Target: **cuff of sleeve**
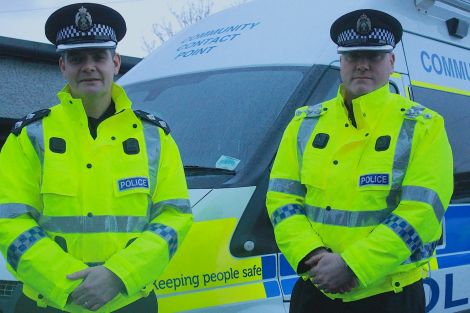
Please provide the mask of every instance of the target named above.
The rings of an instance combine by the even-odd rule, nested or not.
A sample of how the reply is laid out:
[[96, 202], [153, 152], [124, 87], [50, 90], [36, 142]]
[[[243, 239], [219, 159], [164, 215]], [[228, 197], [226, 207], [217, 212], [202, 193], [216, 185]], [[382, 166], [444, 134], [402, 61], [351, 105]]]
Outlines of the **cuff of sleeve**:
[[39, 307], [45, 307], [49, 304], [56, 308], [63, 310], [66, 306], [69, 295], [79, 286], [82, 280], [75, 281], [70, 281], [70, 284], [65, 288], [56, 287], [47, 295], [43, 295], [39, 292], [34, 289], [30, 286], [26, 284], [23, 285], [23, 293], [29, 298], [37, 302]]
[[[313, 245], [305, 246], [301, 251], [300, 249], [296, 249], [298, 253], [297, 254], [294, 258], [294, 262], [292, 262], [288, 259], [294, 270], [296, 270], [297, 274], [301, 275], [308, 271], [308, 268], [304, 268], [307, 266], [302, 262], [316, 250], [323, 247], [323, 243], [318, 243], [317, 245], [311, 246]], [[287, 254], [286, 257], [287, 259]]]
[[361, 258], [359, 258], [350, 250], [345, 250], [341, 255], [342, 258], [346, 264], [356, 277], [360, 283], [361, 286], [365, 287], [369, 286], [368, 285], [366, 278], [361, 270], [361, 266], [356, 262], [353, 260], [357, 260]]
[[323, 249], [326, 251], [331, 252], [331, 249], [329, 249], [323, 246], [319, 246], [321, 247], [316, 248], [308, 253], [299, 263], [297, 269], [297, 274], [301, 275], [309, 270], [309, 266], [305, 263], [307, 259], [308, 259], [314, 255], [319, 252], [319, 250]]
[[103, 266], [111, 271], [121, 280], [124, 285], [127, 295], [132, 295], [136, 293], [144, 287], [139, 284], [139, 281], [142, 281], [139, 274], [135, 271], [133, 266], [127, 260], [123, 258], [118, 255], [115, 255], [109, 259]]
[[72, 282], [69, 287], [64, 290], [62, 289], [56, 288], [52, 293], [52, 298], [57, 305], [60, 309], [64, 309], [67, 304], [67, 301], [70, 294], [79, 286], [82, 281], [83, 280], [79, 280], [75, 281], [72, 281]]

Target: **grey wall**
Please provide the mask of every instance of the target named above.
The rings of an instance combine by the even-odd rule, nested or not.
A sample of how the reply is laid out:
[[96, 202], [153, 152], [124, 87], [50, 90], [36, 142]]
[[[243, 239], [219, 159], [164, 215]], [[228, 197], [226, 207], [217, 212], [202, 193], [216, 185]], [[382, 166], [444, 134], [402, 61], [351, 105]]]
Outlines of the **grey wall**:
[[[58, 103], [57, 94], [64, 86], [66, 82], [64, 80], [57, 64], [47, 63], [36, 60], [28, 60], [24, 58], [0, 55], [0, 117], [16, 118], [20, 118], [34, 111], [52, 106]], [[122, 75], [116, 76], [116, 80]]]
[[0, 117], [19, 118], [31, 112], [57, 104], [56, 93], [64, 86], [65, 82], [60, 72], [57, 64], [47, 63], [10, 56], [0, 56]]

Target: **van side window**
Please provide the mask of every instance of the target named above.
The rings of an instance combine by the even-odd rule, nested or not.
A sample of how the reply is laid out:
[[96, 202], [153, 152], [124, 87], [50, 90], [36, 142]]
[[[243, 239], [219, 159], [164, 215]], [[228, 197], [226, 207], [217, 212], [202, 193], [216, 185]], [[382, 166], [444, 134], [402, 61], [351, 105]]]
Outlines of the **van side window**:
[[399, 89], [396, 84], [395, 82], [389, 81], [389, 88], [391, 93], [400, 94]]
[[470, 97], [468, 96], [428, 88], [413, 86], [412, 89], [414, 100], [431, 109], [436, 111], [444, 117], [447, 132], [452, 149], [454, 161], [454, 192], [451, 203], [462, 203], [470, 201], [470, 146], [468, 143], [468, 125], [470, 122]]
[[325, 72], [315, 88], [314, 91], [308, 101], [305, 105], [314, 105], [325, 101], [334, 98], [337, 94], [338, 88], [341, 82], [340, 73], [339, 69], [329, 67], [331, 68], [326, 69]]

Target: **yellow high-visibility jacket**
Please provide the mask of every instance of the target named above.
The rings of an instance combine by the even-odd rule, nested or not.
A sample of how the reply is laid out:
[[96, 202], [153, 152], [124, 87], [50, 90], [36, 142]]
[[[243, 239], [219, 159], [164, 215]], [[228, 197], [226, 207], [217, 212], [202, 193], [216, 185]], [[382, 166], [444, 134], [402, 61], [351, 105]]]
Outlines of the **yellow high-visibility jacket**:
[[423, 277], [423, 267], [432, 256], [441, 235], [441, 222], [453, 191], [453, 167], [452, 154], [444, 126], [444, 120], [440, 115], [416, 103], [390, 92], [388, 84], [352, 101], [357, 128], [352, 126], [343, 102], [343, 85], [335, 98], [318, 105], [299, 108], [285, 131], [271, 173], [267, 199], [268, 213], [274, 226], [277, 244], [293, 268], [297, 269], [303, 258], [318, 247], [327, 247], [341, 256], [357, 277], [360, 286], [345, 294], [326, 294], [332, 298], [341, 298], [345, 301], [352, 301], [392, 290], [396, 292]]
[[125, 286], [125, 291], [101, 308], [99, 312], [111, 312], [152, 292], [152, 283], [163, 271], [181, 244], [192, 223], [192, 217], [184, 172], [177, 145], [169, 134], [165, 123], [151, 115], [142, 114], [140, 119], [131, 108], [131, 103], [122, 88], [114, 84], [111, 91], [116, 113], [99, 124], [95, 140], [90, 134], [86, 113], [80, 99], [72, 98], [67, 85], [58, 95], [61, 104], [26, 117], [18, 123], [6, 142], [0, 155], [0, 249], [7, 262], [7, 267], [24, 285], [24, 293], [42, 306], [46, 305], [73, 312], [87, 312], [76, 305], [66, 305], [68, 295], [82, 282], [67, 280], [66, 275], [100, 263], [118, 276]]

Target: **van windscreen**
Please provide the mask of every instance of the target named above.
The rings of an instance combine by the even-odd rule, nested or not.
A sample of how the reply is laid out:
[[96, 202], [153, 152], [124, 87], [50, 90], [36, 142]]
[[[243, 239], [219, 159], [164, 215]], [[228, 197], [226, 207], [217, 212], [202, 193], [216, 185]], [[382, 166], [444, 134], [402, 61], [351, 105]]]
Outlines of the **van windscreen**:
[[133, 103], [133, 107], [154, 114], [168, 123], [173, 137], [177, 143], [185, 166], [204, 168], [217, 168], [238, 171], [248, 162], [276, 119], [310, 67], [293, 67], [269, 67], [236, 69], [206, 72], [159, 79], [135, 84], [124, 87]]

